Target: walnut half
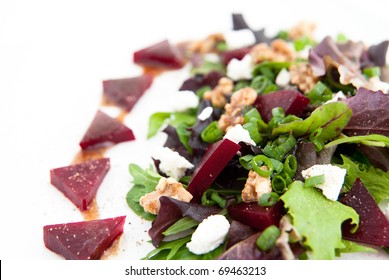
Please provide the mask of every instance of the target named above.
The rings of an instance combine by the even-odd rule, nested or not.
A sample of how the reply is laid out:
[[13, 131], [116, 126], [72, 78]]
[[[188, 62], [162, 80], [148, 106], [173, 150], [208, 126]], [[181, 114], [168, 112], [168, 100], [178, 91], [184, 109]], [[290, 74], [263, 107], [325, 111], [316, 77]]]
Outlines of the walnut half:
[[[247, 203], [250, 202], [258, 202], [262, 195], [266, 193], [270, 193], [272, 190], [270, 177], [263, 177], [259, 175], [259, 174], [252, 170], [250, 170], [246, 183], [242, 191], [242, 200]], [[267, 171], [268, 170], [266, 166], [263, 166], [259, 168], [265, 171]]]
[[168, 178], [162, 177], [159, 181], [157, 187], [156, 185], [156, 190], [141, 197], [139, 201], [141, 206], [143, 207], [145, 211], [154, 214], [158, 214], [160, 209], [160, 203], [159, 198], [162, 196], [166, 196], [174, 198], [178, 200], [186, 202], [190, 202], [193, 196], [183, 187], [183, 185], [172, 178]]

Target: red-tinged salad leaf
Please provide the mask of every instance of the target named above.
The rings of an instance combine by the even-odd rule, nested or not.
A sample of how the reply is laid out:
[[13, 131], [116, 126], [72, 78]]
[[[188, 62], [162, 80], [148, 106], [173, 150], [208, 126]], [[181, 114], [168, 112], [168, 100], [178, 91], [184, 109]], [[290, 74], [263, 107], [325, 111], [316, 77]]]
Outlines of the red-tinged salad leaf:
[[389, 136], [389, 95], [384, 94], [382, 91], [373, 91], [363, 88], [359, 88], [355, 96], [349, 98], [345, 101], [350, 107], [353, 113], [351, 118], [344, 130], [344, 133], [351, 136], [358, 135], [379, 134]]
[[228, 65], [229, 62], [233, 59], [241, 60], [250, 52], [251, 48], [252, 47], [243, 47], [245, 48], [241, 48], [232, 50], [228, 50], [222, 53], [221, 55], [221, 59], [224, 65]]
[[224, 75], [223, 73], [216, 71], [210, 71], [209, 73], [205, 74], [197, 74], [190, 78], [184, 81], [179, 90], [181, 91], [188, 90], [195, 92], [200, 89], [209, 86], [212, 90], [218, 83], [218, 82]]
[[271, 121], [272, 115], [272, 108], [280, 107], [284, 110], [285, 114], [292, 114], [297, 116], [301, 115], [310, 101], [306, 96], [300, 93], [295, 91], [285, 90], [281, 90], [273, 93], [266, 94], [262, 95], [258, 95], [254, 105], [260, 113], [263, 120], [267, 122]]
[[103, 93], [106, 99], [111, 102], [124, 109], [125, 111], [130, 112], [139, 99], [150, 86], [153, 80], [152, 76], [148, 74], [144, 74], [144, 75], [136, 77], [119, 79], [115, 79], [107, 80], [103, 81]]
[[237, 30], [248, 29], [252, 31], [255, 37], [256, 41], [256, 43], [263, 43], [261, 42], [267, 43], [269, 43], [273, 40], [265, 35], [265, 29], [255, 30], [249, 27], [242, 14], [234, 13], [232, 15], [233, 30]]
[[257, 202], [247, 203], [244, 202], [232, 205], [227, 208], [229, 216], [233, 219], [258, 230], [263, 230], [269, 226], [274, 225], [278, 226], [279, 222], [281, 218], [285, 213], [282, 201], [278, 201], [275, 205], [271, 206], [260, 206]]
[[332, 102], [323, 105], [314, 110], [309, 117], [303, 120], [296, 120], [292, 122], [284, 124], [279, 124], [278, 127], [274, 128], [272, 132], [273, 136], [290, 133], [291, 132], [296, 138], [310, 136], [314, 133], [314, 136], [317, 141], [323, 144], [327, 141], [332, 139], [339, 135], [348, 123], [352, 115], [352, 110], [345, 102]]
[[133, 57], [134, 63], [138, 64], [142, 66], [151, 68], [170, 69], [178, 69], [184, 66], [185, 62], [183, 57], [181, 53], [177, 47], [171, 44], [170, 44], [168, 40], [163, 40], [163, 41], [135, 52]]
[[378, 206], [375, 201], [360, 179], [357, 179], [353, 185], [351, 190], [339, 199], [340, 202], [354, 209], [358, 214], [360, 218], [360, 222], [358, 228], [354, 233], [350, 232], [351, 226], [345, 222], [342, 228], [343, 238], [349, 240], [377, 246], [389, 247], [389, 222]]
[[389, 41], [387, 40], [384, 41], [376, 45], [373, 45], [368, 48], [368, 57], [374, 66], [386, 67], [386, 56], [389, 44]]
[[227, 235], [227, 243], [226, 247], [227, 249], [231, 247], [239, 242], [244, 240], [248, 238], [257, 232], [258, 231], [249, 226], [239, 222], [235, 220], [232, 220], [230, 226], [229, 231]]
[[88, 210], [89, 205], [95, 197], [98, 190], [110, 167], [110, 160], [106, 157], [101, 159], [93, 160], [78, 164], [57, 168], [50, 170], [50, 176], [51, 184], [63, 193], [67, 197], [82, 211]]
[[351, 230], [355, 231], [359, 222], [359, 217], [355, 210], [337, 201], [333, 201], [326, 198], [320, 191], [315, 188], [305, 187], [301, 181], [294, 181], [280, 198], [284, 202], [287, 209], [293, 220], [292, 222], [297, 231], [303, 238], [303, 245], [310, 250], [310, 255], [312, 259], [334, 259], [337, 248], [343, 248], [341, 226], [343, 222], [350, 219], [353, 226]]
[[157, 248], [164, 238], [165, 237], [163, 233], [171, 226], [176, 222], [183, 217], [189, 217], [196, 221], [200, 222], [209, 216], [217, 213], [221, 210], [216, 207], [204, 206], [202, 205], [183, 202], [170, 197], [162, 196], [160, 199], [160, 203], [161, 205], [159, 213], [153, 222], [151, 227], [149, 231], [149, 236], [151, 237], [153, 245]]
[[237, 144], [228, 139], [222, 139], [215, 143], [210, 146], [204, 155], [200, 162], [195, 169], [193, 173], [187, 189], [193, 196], [192, 202], [199, 202], [203, 193], [210, 187], [213, 182], [223, 169], [234, 156], [240, 149], [240, 145]]
[[268, 252], [263, 252], [257, 247], [256, 242], [261, 233], [256, 233], [248, 238], [236, 244], [230, 248], [225, 252], [217, 259], [222, 260], [282, 260], [282, 253], [279, 248], [275, 247]]
[[69, 260], [95, 260], [100, 258], [104, 251], [110, 247], [115, 240], [121, 236], [126, 218], [125, 216], [118, 216], [120, 217], [88, 221], [77, 222], [49, 225], [43, 226], [44, 239], [44, 243], [47, 248]]
[[135, 140], [135, 137], [131, 129], [126, 126], [117, 120], [107, 115], [99, 110], [96, 114], [93, 120], [82, 139], [80, 142], [80, 146], [82, 150], [98, 148], [115, 144], [123, 142]]
[[358, 148], [368, 159], [373, 166], [377, 168], [379, 168], [386, 172], [389, 171], [389, 149], [380, 147], [373, 147], [365, 145], [359, 145]]

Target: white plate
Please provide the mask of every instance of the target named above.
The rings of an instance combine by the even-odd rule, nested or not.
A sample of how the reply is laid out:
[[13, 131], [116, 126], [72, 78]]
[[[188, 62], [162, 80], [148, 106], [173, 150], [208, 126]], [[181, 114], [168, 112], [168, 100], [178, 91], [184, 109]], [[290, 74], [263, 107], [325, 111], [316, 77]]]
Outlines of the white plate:
[[[175, 1], [110, 1], [31, 1], [23, 0], [0, 4], [0, 77], [1, 107], [0, 112], [1, 134], [1, 190], [0, 201], [2, 226], [0, 242], [0, 259], [62, 259], [43, 246], [42, 227], [49, 224], [83, 220], [83, 217], [73, 204], [49, 183], [49, 169], [68, 165], [79, 150], [78, 144], [100, 104], [102, 80], [135, 76], [141, 73], [141, 69], [132, 64], [132, 52], [167, 38], [174, 42], [192, 39], [201, 39], [211, 33], [230, 30], [231, 26], [231, 12], [242, 12], [253, 28], [268, 27], [267, 34], [271, 35], [302, 20], [316, 21], [318, 25], [317, 38], [342, 33], [355, 40], [363, 40], [369, 43], [377, 43], [389, 37], [386, 31], [389, 22], [383, 0], [376, 6], [369, 6], [361, 1], [337, 1], [333, 3], [306, 1], [208, 1], [200, 0], [189, 2]], [[186, 69], [176, 72], [166, 73], [154, 81], [152, 87], [125, 119], [125, 124], [133, 129], [138, 140], [114, 146], [106, 155], [111, 158], [112, 167], [97, 194], [100, 218], [127, 215], [125, 230], [115, 254], [111, 255], [109, 259], [140, 259], [152, 248], [147, 233], [149, 222], [141, 221], [126, 205], [125, 196], [131, 185], [128, 164], [132, 162], [145, 166], [151, 163], [149, 155], [152, 148], [163, 143], [163, 135], [146, 142], [147, 118], [154, 111], [168, 110], [168, 95], [177, 90], [183, 80]], [[375, 258], [364, 254], [361, 258]]]

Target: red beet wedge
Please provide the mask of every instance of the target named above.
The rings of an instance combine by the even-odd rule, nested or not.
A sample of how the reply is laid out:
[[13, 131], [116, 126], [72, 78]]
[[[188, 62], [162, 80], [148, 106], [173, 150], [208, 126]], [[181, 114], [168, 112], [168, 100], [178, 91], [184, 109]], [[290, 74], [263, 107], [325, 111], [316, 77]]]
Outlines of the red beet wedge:
[[359, 226], [355, 233], [351, 233], [350, 231], [352, 227], [348, 224], [344, 223], [342, 229], [343, 238], [352, 241], [379, 246], [389, 247], [389, 223], [385, 216], [375, 202], [373, 198], [361, 181], [357, 179], [351, 189], [347, 194], [340, 198], [340, 202], [351, 207], [359, 214], [360, 220]]
[[135, 63], [145, 67], [164, 69], [178, 69], [184, 66], [185, 62], [181, 53], [177, 47], [169, 43], [168, 40], [165, 40], [156, 44], [140, 50], [134, 53], [133, 59]]
[[233, 157], [240, 149], [240, 145], [233, 142], [228, 139], [223, 139], [211, 145], [208, 149], [200, 162], [194, 171], [188, 186], [187, 190], [193, 195], [192, 202], [196, 203], [200, 201], [202, 195], [210, 186], [216, 178], [228, 163]]
[[108, 80], [103, 81], [103, 93], [107, 100], [113, 103], [122, 108], [128, 112], [132, 109], [139, 99], [144, 93], [151, 85], [153, 78], [151, 75], [146, 74], [138, 77], [118, 79]]
[[242, 48], [231, 50], [226, 51], [221, 54], [222, 61], [224, 65], [228, 65], [229, 62], [233, 59], [242, 60], [246, 54], [247, 55], [250, 52], [251, 48], [252, 47], [246, 47]]
[[268, 207], [257, 205], [259, 204], [255, 202], [251, 203], [244, 203], [244, 202], [232, 205], [227, 208], [229, 214], [232, 219], [259, 230], [265, 230], [269, 225], [274, 225], [278, 226], [279, 222], [281, 218], [285, 213], [282, 201], [280, 201], [275, 204], [275, 205]]
[[284, 110], [285, 114], [293, 114], [299, 116], [305, 109], [309, 102], [308, 98], [299, 92], [287, 90], [280, 90], [270, 94], [258, 95], [254, 105], [260, 113], [264, 121], [269, 122], [272, 117], [272, 108], [280, 107]]
[[44, 226], [43, 230], [44, 236], [44, 243], [47, 248], [69, 260], [95, 260], [100, 258], [104, 251], [110, 247], [115, 240], [122, 235], [126, 216], [120, 216], [120, 217], [97, 220], [50, 225]]
[[135, 140], [135, 137], [131, 129], [126, 126], [117, 120], [111, 117], [100, 111], [98, 111], [95, 116], [91, 124], [87, 130], [80, 143], [80, 146], [83, 150], [97, 148], [123, 142]]
[[106, 157], [101, 159], [93, 160], [82, 163], [54, 169], [50, 170], [51, 183], [67, 197], [82, 211], [87, 210], [89, 205], [96, 195], [97, 191], [101, 184], [110, 167], [110, 160]]

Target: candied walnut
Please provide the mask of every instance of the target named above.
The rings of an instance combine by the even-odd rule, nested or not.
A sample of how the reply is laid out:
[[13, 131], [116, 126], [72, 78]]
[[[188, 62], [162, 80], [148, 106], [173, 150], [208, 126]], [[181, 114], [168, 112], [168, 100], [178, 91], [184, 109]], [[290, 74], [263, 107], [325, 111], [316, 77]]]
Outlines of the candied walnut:
[[[251, 170], [246, 181], [246, 183], [242, 191], [242, 200], [245, 202], [257, 202], [263, 194], [272, 192], [270, 177], [263, 177], [259, 175], [259, 174], [252, 170]], [[263, 166], [259, 169], [266, 171], [269, 169], [265, 166]]]
[[156, 186], [156, 190], [141, 197], [139, 201], [141, 206], [143, 207], [145, 211], [154, 214], [158, 214], [160, 208], [160, 204], [159, 199], [162, 196], [166, 196], [171, 197], [178, 200], [186, 202], [190, 202], [193, 196], [189, 192], [184, 189], [183, 185], [172, 178], [168, 178], [162, 177]]
[[220, 118], [218, 122], [219, 128], [225, 132], [230, 128], [238, 124], [243, 124], [244, 120], [243, 113], [243, 107], [253, 105], [257, 97], [257, 92], [253, 88], [247, 87], [239, 90], [232, 94], [230, 102], [226, 104], [224, 108], [225, 112]]
[[250, 53], [252, 56], [255, 63], [259, 63], [264, 61], [285, 62], [290, 62], [294, 61], [295, 57], [295, 53], [293, 49], [287, 44], [287, 42], [281, 39], [277, 39], [271, 42], [271, 46], [265, 43], [258, 44], [253, 47]]
[[316, 30], [317, 25], [316, 24], [312, 22], [307, 22], [303, 21], [301, 22], [300, 22], [289, 30], [288, 33], [288, 35], [289, 39], [294, 40], [299, 39], [305, 36], [311, 39], [313, 39], [315, 30]]
[[234, 87], [234, 84], [232, 80], [226, 77], [221, 77], [223, 78], [219, 79], [218, 84], [213, 90], [208, 91], [204, 93], [204, 99], [211, 100], [213, 106], [220, 108], [224, 107], [227, 101], [227, 100], [226, 96], [232, 92]]
[[307, 93], [312, 90], [315, 85], [318, 81], [318, 77], [315, 76], [310, 65], [305, 63], [300, 64], [290, 66], [289, 72], [290, 70], [291, 83], [298, 86], [298, 87], [302, 92]]
[[189, 47], [189, 51], [193, 52], [194, 53], [199, 53], [204, 54], [217, 51], [217, 44], [224, 41], [224, 37], [222, 33], [216, 33], [208, 36], [205, 39], [193, 42]]

